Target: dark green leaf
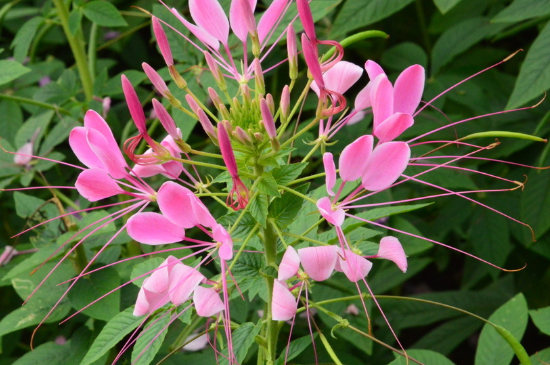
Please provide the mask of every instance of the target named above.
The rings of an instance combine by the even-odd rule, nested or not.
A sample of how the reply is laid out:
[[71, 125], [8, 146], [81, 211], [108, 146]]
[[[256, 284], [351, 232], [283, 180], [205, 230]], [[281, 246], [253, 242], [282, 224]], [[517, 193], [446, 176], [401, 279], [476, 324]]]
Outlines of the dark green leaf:
[[[33, 365], [42, 363], [46, 364], [69, 365], [74, 358], [71, 347], [71, 341], [69, 341], [63, 345], [59, 345], [53, 342], [47, 342], [37, 347], [17, 360], [13, 365]], [[75, 361], [71, 363], [75, 364]]]
[[507, 7], [498, 13], [492, 20], [494, 22], [517, 22], [536, 17], [542, 17], [550, 14], [550, 0], [515, 0]]
[[83, 6], [83, 11], [84, 15], [91, 21], [101, 26], [112, 27], [127, 26], [128, 24], [120, 14], [114, 5], [109, 2], [105, 1], [101, 1], [91, 1], [87, 3]]
[[69, 16], [68, 23], [70, 33], [74, 36], [75, 36], [80, 28], [82, 19], [82, 12], [80, 8], [76, 8], [71, 11], [71, 12]]
[[[478, 214], [474, 214], [471, 225], [471, 232], [470, 236], [472, 241], [474, 254], [498, 266], [503, 266], [508, 256], [513, 249], [512, 244], [509, 239], [508, 220], [502, 216], [480, 208], [477, 210]], [[499, 275], [499, 270], [489, 270], [495, 277]]]
[[298, 163], [296, 164], [290, 164], [281, 166], [270, 171], [275, 180], [276, 180], [277, 184], [285, 186], [291, 182], [299, 176], [303, 170], [308, 164], [306, 163]]
[[93, 343], [85, 357], [80, 364], [85, 365], [91, 364], [95, 361], [100, 358], [112, 348], [129, 333], [134, 329], [142, 322], [144, 317], [135, 317], [133, 314], [134, 306], [128, 308], [111, 319], [103, 328]]
[[31, 71], [30, 69], [24, 66], [18, 62], [9, 60], [0, 60], [0, 85], [2, 85], [12, 81], [25, 74]]
[[460, 2], [462, 0], [434, 0], [434, 2], [438, 9], [443, 15], [447, 12]]
[[412, 346], [416, 348], [428, 348], [446, 355], [448, 355], [458, 346], [462, 343], [476, 331], [480, 329], [483, 324], [479, 319], [467, 316], [464, 316], [459, 318], [445, 322], [424, 336]]
[[[407, 354], [411, 357], [425, 364], [436, 365], [454, 365], [454, 363], [443, 355], [433, 351], [429, 350], [407, 350]], [[407, 360], [405, 358], [400, 356], [387, 365], [403, 365], [407, 364]], [[410, 360], [408, 363], [411, 364]]]
[[547, 307], [536, 310], [531, 310], [529, 313], [534, 323], [540, 331], [550, 336], [550, 307]]
[[28, 119], [18, 131], [15, 137], [15, 146], [18, 148], [32, 138], [34, 134], [38, 132], [36, 141], [37, 140], [38, 142], [45, 133], [48, 126], [54, 114], [54, 111], [47, 111], [34, 115]]
[[15, 37], [12, 42], [11, 46], [14, 50], [14, 57], [17, 62], [22, 63], [27, 56], [29, 49], [37, 31], [39, 27], [40, 27], [44, 20], [42, 17], [34, 17], [27, 21], [17, 32]]
[[[233, 345], [233, 350], [238, 363], [242, 363], [246, 356], [256, 337], [262, 328], [260, 320], [256, 326], [254, 323], [248, 322], [242, 324], [234, 331], [232, 335]], [[222, 356], [220, 363], [226, 365], [224, 364], [228, 364], [227, 358]]]
[[383, 55], [381, 59], [382, 64], [387, 67], [400, 72], [413, 64], [418, 64], [426, 68], [427, 67], [428, 57], [425, 51], [420, 46], [415, 43], [409, 42], [403, 42], [387, 50]]
[[[44, 317], [52, 310], [52, 303], [45, 304], [43, 303], [32, 303], [18, 308], [2, 318], [0, 322], [0, 336], [25, 328], [36, 325], [41, 322]], [[56, 309], [48, 318], [45, 323], [57, 322], [65, 317], [69, 312], [71, 308], [70, 304], [65, 301], [60, 304]]]
[[281, 196], [277, 188], [277, 182], [273, 176], [270, 172], [264, 172], [260, 178], [260, 179], [257, 185], [257, 189], [261, 192], [265, 194], [277, 197]]
[[[307, 335], [292, 341], [288, 347], [288, 355], [286, 346], [281, 352], [281, 354], [277, 360], [276, 365], [283, 365], [285, 362], [285, 358], [288, 362], [294, 358], [304, 351], [311, 343], [312, 339], [310, 335]], [[314, 338], [317, 337], [317, 333], [314, 333]]]
[[525, 104], [537, 97], [542, 95], [544, 91], [550, 88], [550, 62], [547, 61], [550, 59], [550, 21], [542, 30], [531, 46], [522, 65], [521, 69], [512, 93], [505, 109], [513, 109]]
[[[274, 218], [278, 226], [282, 229], [292, 222], [301, 210], [304, 200], [298, 196], [289, 192], [285, 192], [281, 197], [273, 200], [269, 207], [269, 215]], [[309, 187], [309, 182], [294, 189], [303, 194], [305, 194]]]
[[530, 358], [533, 364], [541, 365], [545, 363], [550, 363], [550, 348], [547, 348], [543, 350], [534, 354]]
[[151, 318], [149, 322], [145, 326], [136, 342], [132, 351], [132, 364], [147, 365], [151, 362], [160, 348], [168, 330], [168, 326], [170, 322], [171, 318], [170, 314], [167, 312], [163, 312]]
[[266, 221], [268, 213], [268, 198], [266, 195], [260, 194], [250, 203], [250, 213], [258, 223], [260, 223], [265, 229], [266, 225]]
[[546, 173], [542, 174], [537, 171], [531, 171], [528, 175], [529, 179], [529, 183], [526, 185], [521, 202], [521, 220], [531, 226], [536, 234], [536, 238], [543, 236], [550, 228], [550, 210], [546, 208], [550, 202], [550, 174]]

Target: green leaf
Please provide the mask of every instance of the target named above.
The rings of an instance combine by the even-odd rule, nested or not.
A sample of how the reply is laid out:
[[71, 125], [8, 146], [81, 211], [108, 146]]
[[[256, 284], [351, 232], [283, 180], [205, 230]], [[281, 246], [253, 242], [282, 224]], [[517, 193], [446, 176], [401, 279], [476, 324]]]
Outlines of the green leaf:
[[[0, 322], [0, 336], [3, 336], [9, 333], [17, 331], [21, 329], [36, 325], [42, 321], [52, 308], [53, 303], [33, 302], [19, 308], [4, 316]], [[66, 301], [61, 303], [45, 322], [46, 323], [56, 322], [64, 318], [69, 312], [71, 308], [70, 304]]]
[[331, 36], [342, 35], [356, 29], [361, 28], [376, 22], [385, 18], [400, 10], [415, 0], [364, 0], [360, 1], [354, 0], [347, 0], [338, 14], [332, 27], [333, 31]]
[[531, 360], [533, 364], [542, 365], [545, 363], [550, 363], [550, 348], [547, 348], [543, 350], [538, 352], [531, 356]]
[[71, 12], [68, 19], [68, 25], [70, 33], [74, 36], [75, 36], [80, 28], [83, 14], [82, 15], [82, 11], [80, 8], [76, 8], [71, 11]]
[[428, 57], [425, 51], [418, 44], [410, 42], [404, 42], [390, 48], [383, 53], [381, 60], [382, 64], [387, 67], [400, 72], [413, 64], [419, 64], [426, 68], [428, 61]]
[[546, 307], [536, 310], [531, 310], [529, 313], [534, 323], [540, 331], [550, 336], [550, 307]]
[[[242, 324], [234, 331], [232, 335], [233, 345], [233, 350], [238, 363], [242, 363], [246, 356], [256, 337], [262, 328], [261, 319], [256, 326], [254, 323], [248, 322]], [[220, 363], [220, 364], [224, 365], [228, 364], [227, 357], [222, 357]]]
[[482, 17], [474, 17], [465, 20], [449, 28], [439, 37], [434, 46], [432, 52], [432, 74], [437, 75], [438, 71], [455, 57], [487, 37], [497, 33], [505, 27], [500, 24], [494, 24], [490, 23], [489, 19]]
[[[411, 357], [425, 364], [434, 365], [454, 365], [454, 363], [450, 360], [444, 356], [436, 352], [429, 350], [407, 350], [407, 354]], [[407, 364], [405, 357], [400, 356], [387, 365], [403, 365]], [[410, 360], [408, 363], [411, 364]]]
[[17, 62], [22, 63], [25, 59], [27, 55], [32, 42], [39, 27], [44, 22], [44, 18], [40, 17], [35, 17], [25, 22], [17, 32], [15, 37], [12, 42], [10, 47], [14, 49], [14, 58]]
[[69, 341], [63, 345], [59, 345], [53, 342], [47, 342], [33, 349], [33, 351], [28, 352], [23, 356], [13, 363], [13, 365], [27, 365], [44, 364], [69, 365], [74, 358], [71, 347], [71, 341]]
[[169, 312], [163, 312], [151, 318], [140, 334], [136, 342], [132, 351], [132, 364], [141, 365], [148, 365], [153, 359], [160, 348], [168, 331], [168, 327], [171, 317]]
[[492, 20], [492, 22], [517, 22], [536, 17], [542, 17], [550, 14], [550, 0], [515, 0], [507, 7], [498, 13]]
[[277, 188], [277, 182], [273, 176], [270, 172], [264, 172], [260, 178], [260, 179], [257, 185], [257, 189], [263, 193], [269, 195], [277, 197], [281, 196]]
[[38, 113], [27, 119], [23, 125], [17, 132], [15, 139], [15, 146], [18, 148], [31, 139], [34, 134], [39, 130], [36, 141], [39, 141], [44, 134], [55, 112], [53, 111], [49, 111]]
[[[69, 298], [75, 309], [79, 310], [114, 289], [120, 285], [120, 280], [117, 270], [111, 267], [107, 267], [92, 274], [79, 279], [69, 293]], [[107, 321], [111, 319], [119, 312], [120, 302], [120, 290], [116, 290], [91, 306], [82, 311], [82, 313], [96, 319]]]
[[83, 11], [84, 15], [91, 21], [101, 26], [110, 27], [114, 27], [127, 26], [128, 24], [120, 14], [114, 5], [109, 2], [105, 1], [90, 1], [83, 6]]
[[428, 348], [446, 355], [450, 354], [451, 352], [473, 334], [480, 329], [483, 324], [479, 319], [471, 317], [460, 317], [456, 319], [447, 321], [425, 335], [412, 346], [416, 348]]
[[[367, 211], [356, 214], [356, 216], [370, 221], [374, 221], [381, 218], [413, 211], [419, 209], [423, 208], [434, 203], [425, 203], [423, 204], [402, 205], [398, 206], [390, 206], [378, 208], [374, 208]], [[368, 223], [364, 222], [358, 222], [355, 220], [347, 218], [343, 225], [344, 232], [349, 232], [356, 227], [361, 226]]]
[[[509, 365], [514, 355], [514, 351], [509, 344], [501, 336], [493, 326], [485, 324], [480, 336], [475, 358], [475, 365]], [[498, 309], [489, 317], [489, 321], [505, 328], [509, 331], [514, 338], [521, 340], [526, 328], [528, 321], [528, 309], [526, 300], [521, 292]]]
[[263, 260], [261, 256], [257, 254], [244, 252], [236, 263], [232, 271], [234, 276], [245, 277], [255, 277], [259, 275], [260, 271], [264, 266]]
[[268, 212], [268, 197], [260, 193], [250, 204], [250, 213], [258, 223], [260, 223], [265, 229], [266, 223]]
[[550, 55], [550, 22], [548, 22], [537, 37], [530, 48], [522, 65], [511, 96], [505, 109], [513, 109], [525, 104], [533, 99], [542, 95], [544, 91], [550, 88]]
[[[300, 211], [304, 202], [304, 199], [289, 192], [285, 192], [280, 198], [277, 198], [272, 201], [269, 207], [269, 215], [274, 219], [278, 226], [281, 229], [292, 223]], [[309, 188], [309, 182], [294, 189], [303, 194], [305, 194]]]
[[270, 171], [275, 180], [277, 184], [285, 186], [296, 179], [300, 175], [303, 170], [309, 163], [298, 163], [292, 164], [284, 165], [278, 168], [276, 168]]
[[[287, 353], [287, 346], [281, 352], [281, 354], [277, 360], [276, 365], [283, 365], [285, 362], [285, 358], [288, 362], [294, 358], [304, 351], [311, 343], [312, 339], [310, 335], [306, 335], [291, 342], [288, 348], [288, 356]], [[317, 335], [317, 333], [314, 333], [314, 339]]]
[[440, 12], [443, 14], [447, 13], [450, 10], [462, 0], [434, 0], [434, 2]]
[[137, 327], [143, 321], [143, 317], [135, 317], [133, 314], [134, 307], [133, 306], [121, 312], [111, 319], [103, 328], [93, 343], [80, 365], [86, 365], [91, 364], [95, 361], [100, 358], [112, 348], [129, 333]]
[[31, 71], [30, 69], [24, 66], [18, 62], [9, 60], [0, 60], [0, 85], [2, 85], [12, 81], [27, 73]]
[[550, 229], [550, 210], [546, 208], [550, 202], [550, 174], [546, 173], [541, 174], [539, 171], [532, 171], [528, 173], [529, 182], [525, 187], [521, 201], [521, 221], [526, 222], [531, 225], [536, 235], [536, 239], [542, 236]]

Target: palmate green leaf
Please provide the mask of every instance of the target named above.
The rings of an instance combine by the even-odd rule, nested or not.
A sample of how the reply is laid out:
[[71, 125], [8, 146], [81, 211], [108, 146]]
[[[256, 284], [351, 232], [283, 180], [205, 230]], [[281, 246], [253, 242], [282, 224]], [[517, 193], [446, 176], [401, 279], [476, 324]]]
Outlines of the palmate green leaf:
[[440, 12], [443, 14], [447, 13], [450, 10], [462, 0], [434, 0], [434, 2]]
[[529, 313], [534, 323], [540, 331], [550, 336], [550, 307], [546, 307], [536, 310], [531, 310]]
[[[508, 365], [514, 356], [514, 351], [510, 345], [501, 336], [493, 326], [485, 324], [481, 333], [475, 357], [475, 365]], [[526, 300], [521, 292], [498, 309], [489, 317], [489, 321], [503, 327], [509, 331], [511, 335], [519, 341], [523, 337], [528, 321], [528, 309]]]
[[262, 193], [277, 197], [280, 197], [280, 194], [277, 188], [277, 182], [273, 176], [270, 172], [264, 172], [261, 176], [257, 185], [257, 189]]
[[[242, 363], [255, 340], [256, 334], [257, 336], [262, 327], [261, 319], [256, 325], [254, 323], [248, 322], [241, 324], [232, 334], [233, 346], [233, 350], [238, 363]], [[229, 363], [227, 359], [227, 350], [224, 351], [225, 356], [221, 358], [220, 365], [226, 365]]]
[[337, 15], [332, 28], [333, 30], [331, 36], [343, 35], [353, 30], [364, 27], [387, 17], [400, 10], [415, 0], [365, 0], [361, 1], [353, 0], [347, 0]]
[[[305, 200], [289, 192], [285, 192], [280, 198], [277, 198], [272, 201], [269, 207], [269, 214], [275, 221], [280, 228], [283, 228], [290, 224], [296, 217], [300, 211]], [[294, 189], [303, 194], [305, 194], [309, 188], [309, 182]]]
[[[439, 353], [429, 350], [408, 350], [407, 353], [409, 356], [425, 364], [436, 365], [454, 365], [454, 363], [443, 355]], [[406, 360], [403, 356], [395, 355], [399, 357], [387, 365], [403, 365], [408, 364]], [[410, 360], [408, 363], [411, 364]]]
[[285, 186], [296, 179], [300, 175], [303, 170], [309, 163], [297, 163], [295, 164], [290, 164], [281, 166], [270, 171], [275, 180], [276, 180], [277, 184]]
[[114, 27], [127, 26], [128, 24], [120, 14], [114, 5], [109, 2], [97, 0], [88, 2], [83, 6], [83, 10], [84, 16], [93, 22], [101, 26], [110, 27]]
[[91, 364], [95, 361], [100, 358], [112, 348], [129, 333], [137, 327], [142, 322], [144, 317], [136, 317], [132, 315], [134, 308], [133, 306], [128, 308], [111, 319], [103, 328], [93, 343], [80, 365], [86, 365]]
[[268, 212], [268, 198], [266, 195], [260, 194], [250, 203], [250, 213], [258, 223], [260, 223], [262, 227], [266, 228], [266, 223]]
[[[285, 358], [288, 362], [293, 359], [305, 350], [312, 343], [312, 339], [311, 335], [307, 335], [292, 341], [289, 346], [285, 347], [281, 352], [281, 354], [277, 360], [275, 365], [285, 365]], [[317, 333], [313, 333], [313, 338], [317, 338]], [[288, 355], [287, 352], [287, 347], [288, 349]]]
[[27, 73], [31, 71], [30, 69], [24, 66], [18, 62], [9, 60], [0, 60], [0, 85], [2, 85], [12, 81]]
[[523, 105], [542, 95], [544, 91], [550, 88], [550, 62], [547, 61], [550, 59], [550, 22], [548, 22], [537, 37], [528, 51], [522, 66], [511, 96], [505, 109], [512, 109]]
[[536, 17], [542, 17], [550, 14], [550, 0], [515, 0], [507, 7], [498, 13], [492, 20], [492, 22], [517, 22]]
[[[120, 285], [120, 278], [115, 268], [107, 267], [80, 279], [70, 291], [68, 296], [75, 309], [79, 310], [114, 289]], [[96, 319], [108, 321], [114, 317], [119, 312], [120, 302], [120, 290], [116, 290], [91, 306], [82, 311], [82, 313]]]
[[132, 351], [132, 364], [141, 365], [148, 365], [153, 359], [160, 348], [168, 331], [168, 326], [171, 319], [170, 313], [164, 312], [158, 314], [150, 319], [148, 323], [144, 327], [137, 340]]
[[539, 173], [539, 171], [532, 171], [528, 173], [529, 182], [525, 187], [521, 202], [521, 221], [526, 222], [531, 225], [537, 238], [542, 237], [550, 228], [550, 210], [546, 208], [550, 202], [550, 174], [546, 173]]
[[40, 17], [34, 17], [29, 20], [17, 31], [16, 35], [11, 44], [11, 46], [14, 50], [14, 58], [17, 62], [22, 63], [26, 57], [28, 53], [29, 49], [37, 31], [44, 21], [44, 18]]

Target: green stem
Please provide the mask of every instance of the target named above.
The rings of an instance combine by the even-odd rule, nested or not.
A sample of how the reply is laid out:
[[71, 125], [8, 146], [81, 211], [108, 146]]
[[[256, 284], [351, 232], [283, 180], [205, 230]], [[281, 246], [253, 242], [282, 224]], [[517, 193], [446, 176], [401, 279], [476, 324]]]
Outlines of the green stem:
[[318, 203], [317, 202], [309, 197], [293, 189], [286, 186], [278, 185], [277, 184], [277, 188], [286, 191], [302, 198], [314, 204]]
[[302, 163], [307, 162], [307, 161], [314, 153], [319, 147], [321, 144], [321, 139], [318, 139], [315, 145], [314, 146], [307, 155], [303, 158]]
[[302, 178], [295, 180], [289, 183], [289, 185], [293, 184], [292, 185], [307, 181], [320, 177], [323, 177], [327, 174], [325, 173], [321, 173], [313, 175], [312, 175]]
[[320, 245], [326, 246], [329, 245], [329, 244], [313, 239], [301, 235], [295, 234], [288, 232], [282, 232], [282, 234], [291, 237], [296, 238], [299, 240], [306, 241]]
[[32, 99], [17, 96], [5, 94], [0, 94], [0, 99], [3, 99], [37, 106], [47, 109], [53, 110], [61, 114], [69, 116], [72, 114], [66, 109], [62, 108], [55, 105], [49, 104], [42, 102], [36, 101]]
[[[352, 35], [342, 40], [339, 44], [344, 48], [345, 48], [352, 44], [365, 39], [378, 37], [381, 38], [389, 38], [388, 34], [382, 31], [374, 30], [369, 30]], [[335, 47], [332, 47], [327, 53], [322, 56], [322, 62], [326, 61], [335, 53], [336, 49]]]
[[[324, 217], [311, 226], [304, 232], [299, 236], [301, 237], [305, 237], [305, 235], [306, 235], [314, 229], [318, 227], [321, 223], [325, 221]], [[290, 246], [294, 246], [297, 242], [298, 244], [300, 238], [296, 240], [289, 244]]]
[[200, 166], [213, 168], [226, 171], [228, 169], [224, 166], [201, 162], [172, 157], [171, 160], [178, 161], [187, 164]]
[[275, 222], [273, 222], [273, 227], [282, 243], [285, 248], [289, 247], [284, 238], [283, 233]]
[[212, 153], [205, 152], [197, 150], [192, 149], [190, 152], [190, 153], [203, 156], [215, 158], [221, 159], [223, 158], [221, 155]]
[[72, 35], [69, 26], [69, 12], [63, 0], [52, 0], [56, 8], [66, 37], [68, 41], [77, 65], [87, 102], [91, 100], [93, 96], [93, 85], [92, 78], [89, 72], [84, 45], [81, 39]]
[[332, 348], [330, 344], [322, 332], [319, 331], [318, 334], [326, 350], [331, 358], [334, 362], [335, 364], [339, 365], [343, 365]]
[[96, 70], [97, 50], [96, 51], [97, 45], [97, 39], [98, 27], [97, 23], [92, 23], [90, 34], [90, 40], [88, 46], [88, 63], [89, 71], [91, 78], [92, 82], [94, 82], [95, 74]]
[[[265, 277], [268, 292], [267, 313], [267, 333], [266, 337], [267, 341], [267, 354], [266, 364], [274, 364], [276, 357], [276, 350], [279, 328], [276, 321], [272, 320], [272, 309], [273, 292], [274, 278], [270, 276]], [[263, 230], [266, 264], [269, 266], [276, 267], [277, 245], [277, 237], [275, 233], [273, 220], [269, 219], [266, 226]]]
[[294, 140], [299, 137], [317, 124], [319, 120], [320, 119], [316, 118], [305, 127], [298, 132], [293, 136], [286, 141], [281, 146], [281, 148], [284, 148]]
[[235, 255], [227, 271], [228, 273], [231, 272], [231, 271], [241, 255], [244, 249], [247, 245], [249, 241], [254, 235], [261, 225], [258, 223], [251, 231], [245, 239], [242, 244], [238, 251]]
[[295, 105], [291, 112], [290, 113], [287, 119], [287, 123], [281, 126], [277, 137], [280, 139], [289, 124], [289, 122], [293, 117], [296, 112], [302, 101], [307, 95], [308, 91], [309, 93], [310, 85], [314, 81], [310, 79], [306, 85]]

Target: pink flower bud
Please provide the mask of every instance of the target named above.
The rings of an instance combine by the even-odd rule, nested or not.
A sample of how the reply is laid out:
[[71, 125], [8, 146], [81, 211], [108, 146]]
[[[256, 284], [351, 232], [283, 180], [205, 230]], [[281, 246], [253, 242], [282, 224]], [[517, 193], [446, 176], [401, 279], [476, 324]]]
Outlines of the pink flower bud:
[[296, 34], [292, 24], [290, 24], [287, 29], [287, 48], [289, 63], [289, 70], [290, 76], [289, 74], [291, 80], [295, 80], [298, 75], [298, 62], [297, 39]]
[[260, 60], [256, 58], [253, 62], [254, 68], [254, 75], [255, 79], [256, 91], [259, 94], [265, 94], [265, 83], [263, 73], [263, 71], [261, 67]]
[[193, 97], [191, 95], [187, 94], [186, 94], [185, 98], [191, 110], [196, 114], [198, 113], [198, 111], [200, 108]]
[[275, 139], [277, 136], [276, 129], [273, 116], [268, 104], [266, 100], [262, 98], [260, 101], [260, 107], [263, 123], [264, 126], [270, 139]]
[[163, 126], [170, 136], [175, 140], [181, 139], [178, 133], [177, 128], [173, 119], [161, 103], [157, 99], [153, 99], [152, 101], [155, 113]]
[[279, 321], [286, 321], [291, 319], [295, 316], [297, 309], [298, 304], [297, 300], [284, 284], [278, 280], [275, 280], [273, 285], [272, 302], [272, 320]]
[[199, 118], [199, 121], [204, 130], [210, 137], [211, 138], [215, 138], [216, 142], [217, 140], [216, 133], [215, 129], [210, 120], [206, 114], [202, 109], [197, 109], [197, 113]]
[[175, 64], [174, 63], [169, 43], [163, 28], [159, 21], [157, 17], [153, 16], [152, 19], [153, 26], [153, 30], [155, 34], [159, 48], [167, 66], [171, 66]]
[[242, 143], [247, 145], [252, 143], [252, 139], [250, 137], [241, 127], [237, 126], [233, 132], [232, 133], [234, 137]]
[[160, 75], [150, 66], [146, 63], [145, 62], [141, 64], [144, 71], [148, 77], [151, 82], [160, 94], [166, 97], [170, 96], [170, 92], [166, 84]]
[[288, 118], [290, 110], [290, 95], [289, 86], [285, 85], [282, 91], [280, 105], [282, 118], [286, 120]]

